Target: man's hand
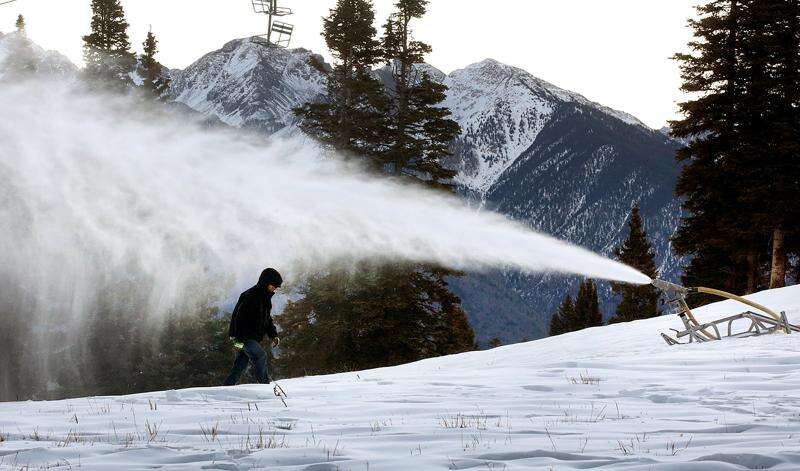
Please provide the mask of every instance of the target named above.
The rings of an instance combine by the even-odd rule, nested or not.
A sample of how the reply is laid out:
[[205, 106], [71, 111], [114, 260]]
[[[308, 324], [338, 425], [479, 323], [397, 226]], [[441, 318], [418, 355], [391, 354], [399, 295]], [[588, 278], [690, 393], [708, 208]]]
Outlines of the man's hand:
[[280, 345], [280, 338], [278, 337], [276, 337], [272, 339], [272, 347], [275, 348], [279, 347]]

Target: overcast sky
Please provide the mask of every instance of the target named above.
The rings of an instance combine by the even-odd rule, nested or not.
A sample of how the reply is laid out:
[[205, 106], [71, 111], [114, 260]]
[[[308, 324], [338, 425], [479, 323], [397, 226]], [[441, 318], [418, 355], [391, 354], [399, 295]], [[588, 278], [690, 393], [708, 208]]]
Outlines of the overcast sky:
[[[592, 100], [635, 115], [651, 126], [658, 128], [677, 115], [675, 103], [681, 99], [677, 65], [668, 57], [684, 48], [691, 35], [685, 23], [700, 0], [432, 0], [428, 15], [416, 25], [416, 37], [432, 44], [434, 51], [427, 61], [447, 73], [488, 57], [522, 68], [551, 83], [582, 94]], [[137, 52], [150, 25], [160, 41], [160, 61], [169, 67], [182, 68], [231, 39], [265, 32], [265, 19], [253, 13], [250, 0], [122, 0], [131, 27], [129, 33]], [[16, 15], [22, 13], [27, 19], [29, 37], [44, 47], [60, 51], [77, 63], [81, 62], [81, 36], [89, 32], [90, 0], [18, 0], [12, 4], [0, 6], [0, 31], [12, 31]], [[324, 42], [320, 36], [321, 19], [336, 0], [279, 0], [279, 5], [292, 8], [297, 13], [286, 21], [295, 25], [292, 47], [304, 47], [325, 54]], [[374, 0], [379, 25], [383, 23], [395, 0]]]

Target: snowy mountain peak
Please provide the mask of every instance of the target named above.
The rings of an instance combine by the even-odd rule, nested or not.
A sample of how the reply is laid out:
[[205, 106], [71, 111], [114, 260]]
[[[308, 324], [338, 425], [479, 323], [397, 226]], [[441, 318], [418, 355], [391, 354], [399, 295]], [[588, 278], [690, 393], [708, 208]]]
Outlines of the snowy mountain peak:
[[221, 49], [207, 54], [183, 71], [173, 71], [173, 82], [171, 93], [175, 100], [201, 112], [215, 115], [227, 124], [242, 127], [255, 127], [274, 132], [293, 123], [292, 109], [321, 95], [325, 88], [325, 77], [308, 63], [314, 54], [303, 48], [289, 49], [267, 48], [246, 39], [238, 39], [226, 43]]
[[446, 103], [464, 131], [456, 147], [461, 153], [458, 163], [459, 183], [481, 196], [485, 194], [503, 172], [513, 164], [521, 154], [533, 144], [542, 128], [550, 121], [555, 110], [572, 103], [594, 109], [626, 123], [648, 129], [642, 122], [630, 115], [592, 102], [581, 95], [558, 87], [534, 76], [525, 70], [489, 58], [450, 73], [445, 82], [450, 89]]

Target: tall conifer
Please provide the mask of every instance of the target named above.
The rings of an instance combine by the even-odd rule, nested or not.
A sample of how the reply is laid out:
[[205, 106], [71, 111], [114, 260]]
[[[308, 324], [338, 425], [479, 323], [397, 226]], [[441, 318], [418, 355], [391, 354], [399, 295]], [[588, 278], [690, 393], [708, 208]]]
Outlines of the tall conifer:
[[91, 7], [92, 12], [91, 27], [91, 33], [83, 37], [84, 45], [85, 76], [91, 82], [100, 86], [120, 89], [132, 82], [129, 75], [135, 64], [135, 57], [130, 51], [130, 43], [127, 31], [128, 26], [120, 0], [92, 0]]
[[426, 12], [428, 0], [398, 0], [395, 4], [395, 11], [384, 26], [383, 49], [392, 78], [389, 90], [390, 101], [389, 106], [388, 133], [389, 146], [384, 157], [389, 169], [396, 175], [410, 174], [417, 178], [437, 184], [451, 179], [456, 173], [441, 164], [441, 158], [451, 155], [448, 146], [460, 133], [459, 124], [449, 118], [451, 111], [439, 105], [445, 100], [447, 87], [434, 81], [427, 72], [419, 67], [424, 63], [425, 55], [433, 50], [428, 44], [414, 39], [411, 22], [422, 17]]
[[579, 286], [578, 293], [574, 301], [570, 295], [567, 295], [557, 311], [551, 319], [549, 335], [557, 335], [602, 325], [603, 323], [603, 316], [599, 306], [599, 301], [596, 284], [590, 278], [581, 282]]
[[370, 0], [337, 0], [336, 6], [323, 21], [323, 36], [334, 59], [333, 69], [329, 71], [316, 62], [311, 63], [327, 76], [327, 96], [325, 101], [308, 103], [294, 111], [300, 119], [300, 126], [306, 133], [348, 157], [356, 157], [369, 164], [376, 170], [381, 170], [381, 161], [375, 157], [383, 152], [385, 121], [387, 102], [382, 85], [372, 73], [372, 67], [381, 61], [380, 43], [375, 37], [377, 32], [373, 25], [375, 14]]
[[743, 152], [739, 134], [746, 112], [741, 106], [743, 74], [740, 55], [743, 38], [742, 0], [713, 0], [697, 8], [699, 19], [689, 21], [696, 39], [689, 43], [692, 54], [678, 54], [674, 57], [680, 61], [683, 81], [682, 90], [697, 97], [679, 105], [684, 119], [672, 122], [672, 135], [690, 140], [688, 145], [678, 152], [677, 159], [684, 163], [676, 188], [677, 195], [683, 198], [684, 217], [673, 241], [677, 254], [691, 258], [683, 276], [683, 283], [689, 285], [709, 285], [735, 292], [746, 291], [756, 275], [757, 248], [740, 233], [743, 219], [737, 204], [737, 172], [733, 164]]
[[559, 335], [567, 332], [571, 330], [570, 327], [575, 318], [575, 309], [572, 297], [571, 295], [567, 295], [556, 312], [551, 318], [549, 332], [549, 336]]
[[770, 286], [777, 287], [785, 283], [788, 254], [799, 251], [794, 243], [798, 214], [797, 195], [800, 190], [800, 117], [798, 111], [800, 33], [797, 26], [800, 6], [795, 0], [714, 0], [698, 8], [701, 18], [690, 22], [697, 39], [689, 44], [693, 53], [676, 55], [682, 64], [683, 89], [697, 97], [680, 105], [685, 118], [673, 123], [674, 135], [692, 139], [691, 144], [679, 152], [678, 158], [685, 163], [675, 191], [684, 198], [686, 214], [674, 239], [674, 246], [679, 255], [689, 256], [691, 260], [684, 274], [684, 284], [717, 286], [732, 292], [750, 292]]
[[144, 80], [142, 86], [156, 98], [163, 98], [169, 87], [170, 81], [169, 77], [164, 76], [162, 65], [157, 61], [155, 57], [158, 50], [157, 48], [158, 42], [151, 29], [147, 34], [146, 38], [143, 44], [143, 53], [140, 57], [140, 63]]
[[[450, 291], [446, 278], [460, 273], [434, 266], [397, 263], [388, 263], [378, 267], [358, 267], [365, 273], [335, 271], [311, 277], [301, 300], [288, 306], [279, 323], [289, 332], [282, 361], [288, 374], [299, 374], [298, 366], [308, 371], [329, 372], [358, 367], [381, 366], [473, 348], [474, 336], [456, 295]], [[429, 165], [432, 159], [437, 161], [453, 127], [436, 123], [450, 113], [434, 106], [444, 100], [444, 90], [439, 86], [412, 84], [416, 89], [409, 93], [404, 119], [409, 120], [402, 137], [419, 141], [418, 163], [405, 160], [400, 171], [390, 165], [387, 156], [398, 138], [396, 90], [387, 90], [371, 69], [385, 58], [385, 52], [377, 40], [371, 1], [363, 0], [338, 0], [336, 6], [324, 20], [324, 36], [336, 62], [328, 75], [328, 95], [324, 102], [310, 103], [296, 110], [302, 129], [326, 145], [346, 156], [355, 156], [369, 165], [377, 177], [394, 174], [433, 184], [449, 176]], [[313, 344], [324, 346], [320, 352]]]
[[750, 112], [748, 143], [752, 141], [742, 173], [750, 184], [742, 188], [742, 206], [751, 209], [753, 225], [763, 231], [762, 238], [772, 244], [766, 258], [771, 266], [768, 276], [770, 289], [785, 286], [789, 252], [796, 252], [798, 247], [790, 247], [800, 214], [797, 198], [800, 193], [800, 55], [800, 3], [793, 0], [752, 0], [747, 2], [747, 13], [744, 31], [748, 46], [743, 52], [743, 66], [750, 79], [747, 83], [749, 99], [745, 104]]
[[[628, 224], [629, 228], [629, 235], [622, 245], [615, 250], [615, 255], [619, 261], [636, 269], [651, 278], [657, 278], [657, 271], [655, 263], [655, 254], [645, 232], [637, 203], [632, 209]], [[609, 323], [623, 322], [659, 316], [658, 305], [659, 291], [651, 285], [634, 285], [619, 283], [612, 283], [612, 288], [615, 293], [622, 296], [621, 300], [616, 309], [615, 314], [609, 321]]]
[[588, 279], [581, 283], [575, 302], [575, 318], [572, 326], [572, 330], [580, 330], [586, 328], [599, 326], [603, 325], [603, 316], [599, 306], [599, 301], [597, 287], [593, 280]]
[[17, 19], [15, 23], [15, 27], [16, 27], [18, 33], [22, 35], [26, 35], [26, 25], [24, 17], [20, 14]]

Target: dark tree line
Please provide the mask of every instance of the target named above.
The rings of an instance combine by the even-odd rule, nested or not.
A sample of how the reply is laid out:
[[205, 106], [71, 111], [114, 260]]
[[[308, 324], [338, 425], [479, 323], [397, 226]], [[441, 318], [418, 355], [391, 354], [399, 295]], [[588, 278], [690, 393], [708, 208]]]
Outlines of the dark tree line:
[[676, 189], [677, 196], [683, 197], [686, 216], [673, 240], [676, 253], [692, 258], [683, 275], [684, 284], [713, 286], [737, 293], [750, 293], [760, 289], [784, 286], [787, 280], [788, 261], [800, 252], [797, 227], [800, 189], [800, 59], [800, 4], [795, 0], [715, 0], [698, 7], [699, 18], [690, 22], [695, 38], [689, 45], [692, 53], [675, 55], [681, 66], [684, 91], [698, 97], [679, 105], [684, 118], [672, 123], [673, 136], [691, 139], [689, 144], [678, 153], [678, 160], [684, 164]]
[[436, 268], [424, 270], [414, 266], [383, 265], [371, 266], [363, 264], [353, 273], [339, 271], [311, 276], [300, 291], [302, 298], [288, 306], [278, 320], [283, 331], [282, 352], [277, 361], [284, 375], [295, 376], [357, 370], [400, 364], [430, 357], [460, 352], [471, 349], [474, 343], [474, 336], [456, 295], [451, 292]]

